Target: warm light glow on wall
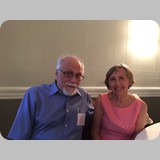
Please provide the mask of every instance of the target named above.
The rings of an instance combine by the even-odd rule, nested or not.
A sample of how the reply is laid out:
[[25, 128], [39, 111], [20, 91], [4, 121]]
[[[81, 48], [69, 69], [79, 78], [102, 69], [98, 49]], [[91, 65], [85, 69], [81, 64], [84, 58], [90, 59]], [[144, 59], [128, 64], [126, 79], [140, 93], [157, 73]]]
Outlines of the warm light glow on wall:
[[159, 26], [155, 21], [149, 20], [131, 20], [130, 22], [129, 20], [128, 31], [128, 48], [130, 52], [140, 57], [148, 57], [153, 56], [158, 52], [159, 48]]

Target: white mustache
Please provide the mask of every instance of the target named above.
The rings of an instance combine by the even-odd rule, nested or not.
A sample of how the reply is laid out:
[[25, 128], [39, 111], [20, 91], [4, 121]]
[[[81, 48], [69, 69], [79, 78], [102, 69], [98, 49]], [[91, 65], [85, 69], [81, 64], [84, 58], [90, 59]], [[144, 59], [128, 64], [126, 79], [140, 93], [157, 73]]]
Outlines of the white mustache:
[[77, 85], [76, 84], [68, 83], [70, 82], [66, 83], [66, 85], [73, 87], [77, 87]]

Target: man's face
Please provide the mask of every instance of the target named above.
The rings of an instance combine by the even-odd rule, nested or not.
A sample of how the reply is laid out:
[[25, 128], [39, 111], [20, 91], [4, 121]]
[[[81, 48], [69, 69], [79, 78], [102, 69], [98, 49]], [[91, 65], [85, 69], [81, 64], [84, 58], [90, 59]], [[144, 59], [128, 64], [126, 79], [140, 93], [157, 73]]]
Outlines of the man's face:
[[82, 76], [82, 67], [80, 63], [81, 62], [79, 62], [74, 58], [70, 57], [65, 59], [64, 59], [62, 64], [60, 68], [60, 70], [56, 71], [57, 86], [62, 90], [64, 94], [68, 96], [72, 96], [76, 94], [77, 92], [77, 87], [79, 86], [81, 79], [80, 79]]

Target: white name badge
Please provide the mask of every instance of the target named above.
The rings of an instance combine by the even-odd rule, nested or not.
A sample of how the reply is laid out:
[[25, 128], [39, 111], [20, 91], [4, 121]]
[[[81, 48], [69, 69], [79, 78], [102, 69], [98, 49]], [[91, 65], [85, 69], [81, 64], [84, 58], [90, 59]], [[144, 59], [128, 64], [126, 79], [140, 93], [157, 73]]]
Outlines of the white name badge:
[[85, 120], [86, 114], [82, 113], [78, 113], [77, 118], [77, 126], [84, 126], [85, 124]]

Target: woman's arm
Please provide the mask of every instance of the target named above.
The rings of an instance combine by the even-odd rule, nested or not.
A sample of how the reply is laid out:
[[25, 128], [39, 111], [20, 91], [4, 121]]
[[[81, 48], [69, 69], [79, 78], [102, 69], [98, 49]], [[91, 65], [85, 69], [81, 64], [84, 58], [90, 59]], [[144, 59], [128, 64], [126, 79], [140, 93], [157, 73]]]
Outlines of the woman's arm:
[[143, 101], [143, 102], [140, 113], [139, 114], [136, 124], [135, 133], [133, 137], [133, 140], [137, 134], [145, 128], [146, 122], [146, 116], [148, 111], [148, 107], [146, 103]]

